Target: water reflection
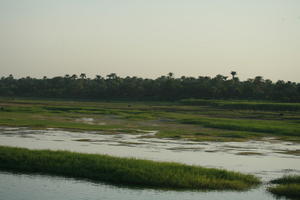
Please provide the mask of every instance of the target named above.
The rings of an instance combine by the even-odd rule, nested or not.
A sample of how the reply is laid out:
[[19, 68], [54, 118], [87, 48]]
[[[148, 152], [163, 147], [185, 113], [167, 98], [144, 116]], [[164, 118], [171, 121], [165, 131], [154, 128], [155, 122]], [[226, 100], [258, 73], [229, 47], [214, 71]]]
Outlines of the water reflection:
[[37, 175], [20, 175], [2, 172], [0, 172], [0, 199], [11, 200], [28, 200], [37, 199], [50, 200], [57, 199], [72, 200], [77, 199], [82, 200], [86, 199], [93, 200], [130, 200], [134, 199], [153, 200], [160, 200], [158, 199], [169, 200], [228, 200], [240, 199], [247, 200], [268, 200], [275, 199], [271, 194], [267, 193], [263, 187], [245, 192], [233, 192], [229, 191], [223, 192], [215, 192], [217, 191], [209, 192], [187, 191], [171, 191], [148, 189], [134, 189], [118, 187], [99, 183], [95, 183], [81, 180], [77, 180], [69, 178], [54, 177]]

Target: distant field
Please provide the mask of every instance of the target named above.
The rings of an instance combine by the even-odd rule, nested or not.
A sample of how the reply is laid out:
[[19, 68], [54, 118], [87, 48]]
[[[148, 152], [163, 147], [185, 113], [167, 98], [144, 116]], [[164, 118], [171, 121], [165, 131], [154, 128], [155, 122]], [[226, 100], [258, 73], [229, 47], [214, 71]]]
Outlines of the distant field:
[[280, 103], [276, 102], [256, 101], [251, 101], [239, 100], [241, 101], [235, 100], [231, 101], [227, 100], [213, 100], [193, 99], [186, 99], [179, 101], [184, 105], [205, 105], [222, 108], [233, 109], [257, 110], [274, 111], [300, 111], [300, 103]]
[[183, 100], [179, 102], [121, 102], [73, 101], [46, 100], [4, 99], [0, 99], [0, 126], [23, 126], [40, 129], [47, 128], [56, 128], [71, 129], [75, 131], [84, 130], [100, 130], [110, 134], [121, 132], [133, 134], [147, 130], [157, 130], [158, 132], [155, 137], [193, 140], [202, 141], [243, 141], [253, 139], [259, 140], [265, 137], [274, 137], [281, 140], [300, 142], [300, 103], [294, 103], [259, 102], [214, 100]]

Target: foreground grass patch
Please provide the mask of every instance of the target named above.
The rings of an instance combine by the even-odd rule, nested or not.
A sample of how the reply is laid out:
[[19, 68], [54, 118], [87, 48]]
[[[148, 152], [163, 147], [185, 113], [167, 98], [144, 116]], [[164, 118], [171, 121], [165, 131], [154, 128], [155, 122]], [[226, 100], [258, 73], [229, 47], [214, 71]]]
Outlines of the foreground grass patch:
[[50, 174], [57, 175], [80, 178], [85, 178], [97, 181], [101, 181], [114, 184], [119, 184], [146, 187], [161, 188], [184, 189], [222, 190], [245, 190], [257, 185], [260, 183], [259, 179], [252, 175], [243, 174], [224, 170], [206, 168], [175, 163], [159, 162], [129, 158], [120, 158], [103, 155], [89, 154], [73, 153], [65, 151], [31, 150], [22, 148], [6, 147], [0, 146], [0, 169], [18, 172]]
[[292, 199], [300, 199], [300, 175], [292, 175], [290, 176], [285, 176], [281, 178], [277, 179], [271, 181], [271, 183], [277, 184], [279, 185], [269, 187], [268, 190], [268, 191], [277, 196], [281, 196], [286, 197]]

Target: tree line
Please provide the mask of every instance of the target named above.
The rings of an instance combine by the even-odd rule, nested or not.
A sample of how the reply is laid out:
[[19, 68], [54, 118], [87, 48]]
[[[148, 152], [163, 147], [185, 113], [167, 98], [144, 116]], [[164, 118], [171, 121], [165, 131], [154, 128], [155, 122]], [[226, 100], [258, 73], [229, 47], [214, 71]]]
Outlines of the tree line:
[[226, 99], [245, 99], [268, 100], [295, 102], [300, 102], [300, 83], [279, 80], [274, 82], [268, 79], [264, 79], [260, 76], [244, 81], [240, 81], [236, 72], [231, 72], [231, 77], [220, 75], [214, 77], [200, 76], [196, 78], [183, 76], [179, 78], [174, 78], [173, 72], [155, 79], [141, 78], [136, 76], [123, 78], [114, 73], [112, 73], [104, 77], [97, 75], [93, 78], [87, 78], [86, 74], [58, 76], [51, 78], [44, 77], [40, 79], [36, 78], [27, 77], [16, 79], [11, 75], [0, 78], [0, 96], [5, 97], [30, 97], [53, 98], [64, 98], [95, 99], [108, 100], [115, 99], [138, 100], [176, 100], [189, 98]]

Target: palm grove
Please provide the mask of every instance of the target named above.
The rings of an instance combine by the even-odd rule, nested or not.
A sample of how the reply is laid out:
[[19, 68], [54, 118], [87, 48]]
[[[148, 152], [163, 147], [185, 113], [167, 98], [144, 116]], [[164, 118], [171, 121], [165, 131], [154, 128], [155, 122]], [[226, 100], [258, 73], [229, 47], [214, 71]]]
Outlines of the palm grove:
[[219, 75], [212, 78], [207, 76], [191, 77], [187, 77], [183, 76], [179, 78], [175, 78], [173, 73], [153, 79], [128, 76], [124, 78], [117, 76], [114, 72], [104, 77], [97, 75], [93, 79], [89, 78], [83, 72], [79, 77], [76, 75], [71, 75], [59, 76], [51, 78], [44, 77], [40, 79], [28, 77], [17, 79], [11, 75], [0, 78], [0, 96], [5, 97], [30, 97], [53, 98], [68, 98], [91, 99], [103, 99], [150, 100], [176, 100], [188, 98], [203, 98], [226, 99], [245, 99], [270, 100], [296, 102], [300, 102], [300, 83], [280, 80], [276, 82], [273, 82], [260, 76], [244, 81], [240, 81], [236, 72], [231, 72], [232, 77], [228, 78], [227, 76]]

